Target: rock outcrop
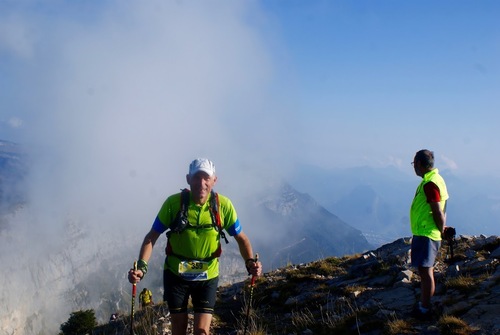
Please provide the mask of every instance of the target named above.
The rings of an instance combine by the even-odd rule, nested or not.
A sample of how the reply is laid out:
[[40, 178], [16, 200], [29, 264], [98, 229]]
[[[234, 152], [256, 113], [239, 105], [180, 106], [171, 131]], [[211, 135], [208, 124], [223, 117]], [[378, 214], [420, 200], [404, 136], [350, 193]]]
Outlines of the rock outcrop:
[[[500, 334], [500, 319], [498, 315], [500, 308], [500, 270], [497, 266], [500, 253], [500, 238], [496, 236], [465, 236], [461, 235], [453, 243], [443, 242], [435, 269], [436, 293], [433, 299], [433, 319], [424, 321], [414, 318], [411, 313], [419, 298], [420, 289], [418, 273], [412, 269], [409, 262], [411, 238], [402, 238], [366, 253], [337, 258], [333, 257], [305, 264], [292, 265], [267, 273], [257, 281], [253, 292], [251, 309], [247, 309], [249, 298], [248, 281], [220, 287], [219, 298], [213, 325], [213, 334], [241, 334], [246, 320], [246, 313], [249, 312], [248, 334], [362, 334], [366, 335], [387, 334], [470, 334], [483, 335]], [[141, 328], [144, 334], [170, 334], [168, 308], [164, 303], [141, 313], [136, 319], [136, 327]], [[117, 333], [128, 334], [129, 317], [124, 316], [118, 323], [98, 327], [95, 333], [109, 333], [112, 329]]]

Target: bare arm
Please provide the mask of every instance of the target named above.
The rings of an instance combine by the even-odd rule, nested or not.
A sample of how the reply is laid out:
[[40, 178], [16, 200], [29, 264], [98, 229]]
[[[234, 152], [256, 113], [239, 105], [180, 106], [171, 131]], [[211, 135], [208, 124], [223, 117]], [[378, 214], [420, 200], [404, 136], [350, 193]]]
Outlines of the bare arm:
[[[148, 262], [151, 256], [154, 245], [161, 234], [152, 229], [151, 229], [144, 238], [140, 251], [139, 256], [139, 260], [143, 260]], [[131, 269], [128, 276], [129, 282], [134, 283], [139, 282], [144, 275], [143, 271]]]
[[253, 275], [260, 276], [262, 272], [262, 266], [261, 262], [246, 262], [249, 259], [254, 259], [253, 250], [250, 241], [248, 237], [244, 232], [240, 232], [239, 234], [234, 237], [238, 244], [241, 256], [245, 260], [247, 268], [249, 272]]
[[161, 234], [157, 232], [153, 229], [151, 229], [147, 234], [144, 239], [140, 249], [139, 258], [145, 260], [146, 262], [150, 259], [154, 245], [160, 235]]
[[441, 234], [444, 232], [444, 228], [446, 224], [446, 216], [442, 209], [441, 210], [440, 203], [438, 202], [433, 202], [429, 204], [431, 208], [434, 221], [435, 222], [438, 229], [440, 230]]

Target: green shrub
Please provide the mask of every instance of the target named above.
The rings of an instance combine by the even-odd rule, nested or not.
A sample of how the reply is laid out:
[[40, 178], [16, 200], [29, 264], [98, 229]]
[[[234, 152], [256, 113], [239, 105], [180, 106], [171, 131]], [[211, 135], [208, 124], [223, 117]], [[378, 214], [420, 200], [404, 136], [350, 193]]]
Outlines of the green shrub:
[[61, 334], [66, 335], [84, 335], [92, 332], [93, 328], [97, 326], [94, 310], [91, 309], [87, 310], [82, 310], [75, 312], [71, 313], [69, 319], [64, 323], [60, 325]]

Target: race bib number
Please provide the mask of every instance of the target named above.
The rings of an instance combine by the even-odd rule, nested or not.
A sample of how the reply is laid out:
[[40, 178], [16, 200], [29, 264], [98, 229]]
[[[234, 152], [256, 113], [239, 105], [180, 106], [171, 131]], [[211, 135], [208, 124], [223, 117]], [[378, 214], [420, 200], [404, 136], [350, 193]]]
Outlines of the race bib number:
[[208, 267], [209, 263], [201, 261], [192, 260], [190, 261], [181, 261], [179, 264], [179, 274], [183, 279], [191, 281], [203, 280], [207, 280], [208, 276]]

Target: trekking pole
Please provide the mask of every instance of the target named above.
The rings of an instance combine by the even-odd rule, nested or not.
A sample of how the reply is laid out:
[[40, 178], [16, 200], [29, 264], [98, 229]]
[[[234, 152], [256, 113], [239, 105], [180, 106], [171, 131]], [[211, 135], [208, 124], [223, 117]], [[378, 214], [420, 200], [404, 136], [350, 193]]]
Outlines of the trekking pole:
[[[250, 296], [249, 301], [247, 307], [246, 315], [246, 319], [245, 324], [244, 331], [243, 335], [246, 335], [249, 321], [250, 310], [252, 303], [254, 286], [255, 286], [256, 275], [252, 275], [250, 289]], [[257, 264], [258, 260], [258, 254], [256, 254], [254, 260]]]
[[[130, 318], [131, 316], [130, 325], [130, 334], [133, 335], [134, 335], [133, 322], [134, 324], [134, 309], [135, 305], [136, 289], [136, 283], [133, 283], [132, 286], [132, 296], [131, 307], [131, 311]], [[134, 271], [138, 270], [137, 269], [137, 261], [134, 261]]]

